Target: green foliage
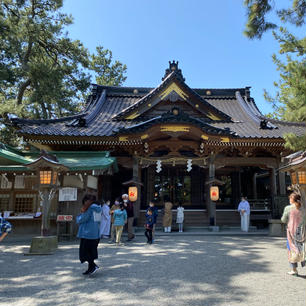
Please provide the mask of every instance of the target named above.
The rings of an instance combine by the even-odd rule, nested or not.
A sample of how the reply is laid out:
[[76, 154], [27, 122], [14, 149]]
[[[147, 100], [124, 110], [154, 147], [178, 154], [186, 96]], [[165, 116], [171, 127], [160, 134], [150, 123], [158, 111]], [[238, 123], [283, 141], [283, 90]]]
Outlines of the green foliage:
[[266, 22], [266, 14], [272, 10], [272, 6], [270, 5], [271, 1], [267, 0], [244, 0], [244, 4], [247, 8], [247, 13], [248, 19], [244, 33], [248, 37], [252, 39], [255, 38], [261, 38], [264, 32], [270, 29], [273, 29], [277, 27], [274, 23]]
[[291, 0], [287, 2], [291, 2], [291, 7], [278, 10], [274, 8], [276, 4], [274, 0], [245, 0], [244, 5], [247, 10], [247, 19], [246, 28], [244, 33], [248, 38], [253, 39], [255, 38], [260, 39], [265, 32], [269, 30], [278, 28], [278, 24], [267, 21], [267, 15], [275, 10], [280, 20], [280, 21], [284, 23], [288, 22], [297, 26], [301, 26], [305, 24], [306, 8], [306, 0]]
[[112, 53], [110, 50], [104, 49], [100, 46], [96, 47], [97, 55], [93, 54], [91, 57], [91, 69], [96, 72], [96, 83], [100, 85], [107, 85], [118, 86], [122, 84], [126, 79], [125, 73], [127, 69], [126, 65], [122, 65], [119, 61], [115, 61], [112, 65]]
[[60, 12], [62, 5], [62, 0], [1, 0], [0, 8], [0, 116], [5, 125], [0, 132], [0, 141], [1, 135], [8, 134], [6, 129], [10, 129], [9, 124], [9, 115], [13, 114], [23, 118], [47, 119], [65, 116], [79, 111], [82, 102], [91, 82], [91, 71], [95, 74], [98, 84], [119, 85], [125, 80], [126, 66], [117, 61], [112, 65], [112, 52], [99, 46], [95, 55], [89, 53], [80, 41], [70, 39], [65, 31], [66, 27], [72, 24], [72, 17]]
[[[250, 39], [257, 38], [261, 38], [264, 32], [272, 28], [276, 28], [279, 30], [273, 31], [273, 35], [280, 45], [279, 55], [273, 54], [272, 59], [280, 73], [280, 80], [273, 83], [278, 90], [274, 98], [265, 91], [264, 94], [266, 100], [272, 103], [274, 111], [266, 116], [270, 118], [296, 122], [306, 122], [306, 96], [305, 92], [306, 88], [306, 37], [299, 39], [282, 26], [271, 24], [266, 21], [266, 15], [274, 9], [272, 5], [273, 1], [269, 0], [244, 0], [247, 7], [248, 20], [245, 33]], [[293, 0], [291, 7], [275, 11], [280, 19], [280, 23], [284, 23], [288, 22], [297, 26], [305, 25], [306, 9], [306, 0]], [[299, 137], [291, 133], [284, 136], [286, 143], [286, 147], [294, 151], [306, 149], [306, 136]]]
[[289, 133], [284, 136], [284, 137], [286, 141], [285, 147], [293, 151], [305, 150], [306, 148], [306, 136], [304, 135], [300, 137], [297, 137], [295, 134]]

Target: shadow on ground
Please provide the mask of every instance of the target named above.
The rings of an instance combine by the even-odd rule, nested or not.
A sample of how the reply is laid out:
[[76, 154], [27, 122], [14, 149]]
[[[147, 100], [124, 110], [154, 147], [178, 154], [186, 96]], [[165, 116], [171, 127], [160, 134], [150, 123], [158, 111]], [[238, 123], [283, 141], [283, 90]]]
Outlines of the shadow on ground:
[[23, 252], [28, 250], [27, 244], [21, 243], [13, 244], [8, 241], [0, 246], [0, 257], [1, 269], [5, 266], [5, 276], [1, 271], [0, 293], [9, 305], [19, 305], [18, 301], [23, 301], [23, 305], [77, 305], [81, 303], [85, 305], [97, 304], [102, 305], [141, 305], [145, 306], [158, 305], [208, 305], [212, 306], [225, 305], [246, 305], [247, 301], [253, 294], [253, 287], [260, 279], [260, 275], [266, 275], [271, 272], [271, 261], [268, 255], [269, 251], [266, 246], [273, 242], [274, 248], [281, 249], [285, 257], [284, 240], [260, 237], [218, 237], [198, 236], [172, 237], [166, 236], [157, 238], [156, 244], [147, 245], [142, 237], [138, 237], [136, 242], [117, 247], [102, 241], [99, 246], [99, 259], [97, 263], [103, 267], [94, 275], [87, 278], [81, 274], [87, 268], [86, 264], [81, 265], [78, 260], [78, 242], [62, 242], [56, 254], [48, 256], [24, 256]]

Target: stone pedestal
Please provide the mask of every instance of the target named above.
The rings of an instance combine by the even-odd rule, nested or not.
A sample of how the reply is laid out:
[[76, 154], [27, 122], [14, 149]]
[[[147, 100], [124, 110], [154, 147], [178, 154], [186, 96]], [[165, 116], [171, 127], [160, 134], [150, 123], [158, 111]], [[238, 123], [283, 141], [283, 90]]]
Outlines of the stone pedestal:
[[269, 224], [269, 236], [284, 237], [286, 236], [286, 228], [284, 223], [282, 223], [280, 219], [270, 219], [268, 220]]
[[25, 255], [49, 255], [53, 254], [58, 247], [58, 240], [57, 236], [36, 236], [38, 237], [33, 237], [32, 240], [30, 249], [29, 253], [25, 253]]
[[209, 226], [208, 230], [214, 232], [219, 232], [219, 226]]

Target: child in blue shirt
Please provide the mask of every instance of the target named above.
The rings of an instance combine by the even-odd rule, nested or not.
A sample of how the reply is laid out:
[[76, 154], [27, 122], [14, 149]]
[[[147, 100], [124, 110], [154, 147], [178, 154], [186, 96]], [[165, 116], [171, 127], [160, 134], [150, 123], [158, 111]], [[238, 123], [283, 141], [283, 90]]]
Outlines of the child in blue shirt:
[[113, 216], [114, 222], [113, 224], [115, 228], [116, 232], [116, 244], [119, 245], [121, 241], [121, 237], [124, 225], [126, 224], [127, 220], [127, 213], [125, 209], [123, 204], [120, 204], [119, 208], [115, 210], [114, 209]]

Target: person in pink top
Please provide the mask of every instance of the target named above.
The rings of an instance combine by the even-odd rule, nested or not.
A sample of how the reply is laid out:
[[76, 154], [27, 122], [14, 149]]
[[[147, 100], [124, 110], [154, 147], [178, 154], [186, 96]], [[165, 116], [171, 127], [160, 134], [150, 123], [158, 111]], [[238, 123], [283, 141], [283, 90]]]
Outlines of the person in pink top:
[[305, 207], [302, 206], [300, 193], [292, 192], [289, 197], [290, 205], [286, 206], [284, 209], [283, 215], [281, 219], [282, 222], [287, 224], [287, 239], [288, 259], [292, 269], [288, 274], [293, 275], [298, 275], [297, 266], [299, 261], [302, 267], [306, 266], [305, 265]]

